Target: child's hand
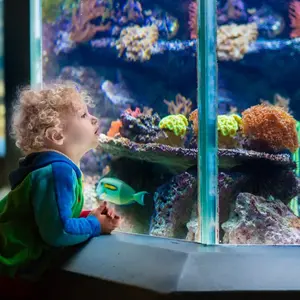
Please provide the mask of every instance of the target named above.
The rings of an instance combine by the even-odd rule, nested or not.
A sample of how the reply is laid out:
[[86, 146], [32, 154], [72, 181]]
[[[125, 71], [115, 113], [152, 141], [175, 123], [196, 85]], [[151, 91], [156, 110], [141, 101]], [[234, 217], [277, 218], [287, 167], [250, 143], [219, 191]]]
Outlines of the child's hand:
[[115, 213], [115, 209], [114, 208], [110, 208], [107, 206], [107, 202], [105, 201], [97, 208], [95, 209], [90, 213], [94, 215], [97, 211], [98, 212], [101, 214], [106, 215], [111, 218], [114, 219], [116, 216], [119, 220], [121, 218]]
[[96, 216], [101, 225], [101, 233], [104, 234], [109, 234], [119, 226], [120, 222], [120, 217], [119, 217], [112, 219], [112, 218], [102, 214], [101, 214], [96, 215]]

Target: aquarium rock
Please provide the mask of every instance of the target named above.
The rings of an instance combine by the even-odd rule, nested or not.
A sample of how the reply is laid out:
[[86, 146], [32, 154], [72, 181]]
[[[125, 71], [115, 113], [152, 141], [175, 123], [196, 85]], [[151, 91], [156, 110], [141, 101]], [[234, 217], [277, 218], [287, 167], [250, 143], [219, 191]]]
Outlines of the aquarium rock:
[[300, 244], [300, 223], [299, 218], [295, 216], [287, 206], [279, 200], [275, 199], [267, 199], [248, 193], [241, 193], [236, 197], [235, 205], [229, 220], [222, 225], [222, 229], [226, 232], [223, 239], [223, 243], [236, 244], [256, 244], [275, 245]]
[[156, 141], [161, 130], [159, 127], [160, 118], [158, 114], [149, 115], [141, 113], [137, 116], [133, 116], [128, 110], [125, 110], [120, 117], [122, 123], [122, 127], [120, 128], [120, 132], [121, 136], [129, 139], [135, 142], [142, 143], [152, 143]]
[[184, 171], [193, 166], [197, 165], [197, 149], [191, 149], [176, 147], [171, 147], [171, 146], [153, 143], [145, 144], [140, 144], [129, 140], [129, 139], [121, 137], [122, 138], [110, 138], [103, 134], [101, 134], [99, 138], [99, 147], [113, 156], [122, 157], [126, 157], [130, 158], [134, 160], [140, 160], [164, 165], [175, 172]]
[[192, 211], [193, 204], [196, 200], [197, 190], [197, 180], [194, 176], [187, 172], [175, 176], [167, 183], [158, 188], [154, 196], [155, 211], [151, 221], [150, 231], [150, 235], [165, 237], [185, 238], [187, 234], [187, 229], [186, 225], [190, 219]]
[[255, 164], [259, 167], [260, 164], [265, 163], [269, 163], [273, 165], [280, 166], [287, 169], [296, 169], [296, 164], [291, 158], [288, 154], [272, 154], [261, 152], [257, 152], [252, 150], [238, 149], [218, 149], [219, 163], [219, 167], [223, 169], [231, 169], [239, 165], [242, 165], [248, 163]]

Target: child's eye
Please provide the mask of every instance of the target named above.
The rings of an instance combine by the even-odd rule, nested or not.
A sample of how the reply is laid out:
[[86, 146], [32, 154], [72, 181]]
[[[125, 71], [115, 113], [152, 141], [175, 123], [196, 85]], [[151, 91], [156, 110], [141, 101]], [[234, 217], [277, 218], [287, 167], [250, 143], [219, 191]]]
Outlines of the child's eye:
[[81, 118], [85, 118], [87, 115], [87, 113], [84, 113], [81, 117]]

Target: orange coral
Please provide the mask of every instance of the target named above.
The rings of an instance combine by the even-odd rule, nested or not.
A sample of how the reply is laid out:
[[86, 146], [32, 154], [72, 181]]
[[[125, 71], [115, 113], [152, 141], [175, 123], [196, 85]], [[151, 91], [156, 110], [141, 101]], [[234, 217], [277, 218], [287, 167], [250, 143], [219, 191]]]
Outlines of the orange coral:
[[295, 0], [290, 3], [289, 11], [289, 15], [291, 22], [292, 32], [291, 30], [290, 36], [291, 38], [295, 38], [300, 37], [300, 1]]
[[122, 126], [122, 122], [120, 120], [116, 120], [111, 122], [111, 126], [108, 132], [107, 131], [107, 136], [111, 137], [115, 137], [119, 132], [119, 131]]
[[188, 10], [189, 10], [189, 19], [188, 23], [190, 31], [190, 37], [191, 39], [195, 39], [197, 38], [198, 22], [198, 13], [197, 2], [195, 1], [191, 1], [193, 2], [190, 2]]
[[293, 117], [278, 106], [261, 104], [249, 108], [242, 113], [242, 129], [245, 136], [251, 140], [259, 142], [266, 145], [274, 151], [282, 151], [287, 149], [294, 153], [299, 146], [296, 128], [296, 121]]
[[196, 109], [190, 114], [189, 118], [189, 122], [190, 120], [193, 124], [193, 128], [194, 134], [196, 137], [198, 134], [198, 109]]
[[104, 22], [106, 18], [110, 17], [113, 11], [108, 8], [105, 2], [101, 2], [99, 6], [97, 4], [97, 0], [80, 0], [80, 8], [76, 11], [74, 9], [72, 20], [72, 30], [70, 35], [70, 39], [76, 42], [84, 42], [88, 41], [94, 37], [97, 32], [103, 32], [108, 31], [111, 27], [111, 21], [106, 24], [95, 25], [90, 22], [97, 18], [102, 17], [102, 22]]

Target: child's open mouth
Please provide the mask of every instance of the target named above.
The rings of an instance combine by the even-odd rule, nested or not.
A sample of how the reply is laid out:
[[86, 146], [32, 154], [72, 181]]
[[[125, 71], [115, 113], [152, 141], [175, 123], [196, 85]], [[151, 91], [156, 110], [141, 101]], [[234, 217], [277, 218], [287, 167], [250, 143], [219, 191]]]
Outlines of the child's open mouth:
[[97, 128], [96, 132], [95, 130], [95, 135], [99, 135], [99, 128]]

